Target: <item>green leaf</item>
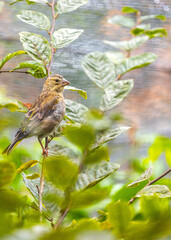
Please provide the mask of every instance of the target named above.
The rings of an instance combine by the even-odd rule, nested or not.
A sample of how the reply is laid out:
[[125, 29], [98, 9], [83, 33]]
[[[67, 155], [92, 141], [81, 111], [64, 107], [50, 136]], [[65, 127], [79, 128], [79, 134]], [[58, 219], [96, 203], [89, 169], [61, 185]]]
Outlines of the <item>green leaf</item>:
[[53, 33], [51, 42], [53, 46], [55, 49], [62, 48], [67, 46], [72, 42], [76, 40], [83, 32], [83, 30], [79, 29], [62, 28], [58, 30]]
[[18, 18], [22, 21], [26, 23], [42, 29], [49, 30], [51, 26], [51, 24], [47, 16], [44, 14], [43, 13], [29, 10], [22, 10], [20, 14], [17, 15]]
[[15, 68], [11, 70], [11, 72], [15, 70], [24, 68], [28, 68], [28, 72], [33, 76], [36, 78], [43, 78], [47, 76], [47, 74], [46, 70], [44, 66], [35, 61], [27, 61], [25, 62], [19, 63]]
[[0, 161], [0, 188], [1, 188], [5, 186], [10, 184], [13, 180], [16, 174], [16, 170], [14, 164], [10, 162], [6, 161]]
[[81, 89], [76, 88], [71, 86], [66, 86], [65, 89], [66, 90], [74, 91], [75, 93], [75, 91], [79, 93], [79, 95], [86, 99], [87, 99], [87, 95], [86, 91], [85, 91]]
[[139, 10], [131, 7], [125, 6], [122, 8], [122, 12], [125, 13], [132, 13], [136, 12], [136, 14]]
[[0, 62], [0, 70], [6, 62], [12, 58], [18, 55], [25, 54], [26, 54], [26, 52], [21, 50], [13, 53], [11, 53], [9, 54], [4, 57]]
[[145, 31], [145, 34], [149, 36], [149, 38], [162, 37], [163, 37], [167, 36], [167, 32], [166, 29], [162, 28], [156, 28], [152, 29]]
[[44, 66], [50, 61], [51, 55], [51, 48], [48, 41], [42, 36], [37, 34], [26, 32], [23, 32], [19, 33], [20, 37], [20, 41], [22, 42], [24, 50], [26, 51], [28, 55], [39, 63], [44, 65]]
[[137, 37], [130, 39], [132, 40], [124, 41], [115, 42], [113, 41], [106, 41], [106, 40], [103, 42], [113, 47], [128, 51], [130, 51], [134, 49], [135, 49], [140, 46], [148, 40], [150, 38], [147, 36], [139, 36]]
[[45, 174], [48, 180], [52, 183], [58, 188], [65, 190], [71, 185], [73, 180], [76, 175], [78, 170], [78, 166], [74, 163], [69, 160], [66, 156], [58, 155], [59, 156], [51, 157], [47, 158], [45, 162]]
[[130, 206], [127, 202], [119, 201], [118, 202], [110, 204], [108, 208], [108, 218], [110, 222], [114, 229], [113, 229], [116, 235], [119, 239], [124, 238], [125, 238], [125, 235], [127, 232], [131, 223], [132, 213]]
[[148, 179], [152, 176], [153, 172], [153, 167], [151, 167], [146, 170], [145, 171], [145, 172], [141, 174], [139, 178], [135, 181], [129, 184], [127, 187], [134, 187], [138, 185], [139, 185], [140, 182], [147, 180], [150, 180]]
[[167, 186], [163, 185], [150, 185], [144, 188], [136, 194], [136, 197], [141, 197], [142, 195], [151, 196], [156, 195], [161, 198], [170, 197], [171, 197], [171, 192]]
[[142, 16], [140, 17], [140, 21], [143, 21], [151, 19], [158, 19], [164, 21], [166, 21], [166, 17], [163, 15], [145, 15], [147, 16]]
[[114, 17], [108, 20], [109, 23], [114, 24], [120, 25], [128, 28], [132, 28], [135, 24], [134, 20], [131, 18], [120, 15], [115, 15]]
[[48, 4], [48, 0], [11, 0], [10, 5], [12, 5], [18, 2], [22, 1], [26, 1], [28, 5], [29, 4], [33, 4], [35, 3], [42, 4]]
[[85, 72], [90, 79], [99, 87], [103, 89], [110, 85], [115, 79], [116, 78], [115, 67], [113, 63], [108, 59], [104, 53], [98, 52], [92, 52], [94, 53], [87, 54], [84, 58], [82, 62], [82, 66]]
[[153, 53], [152, 53], [148, 52], [150, 53], [145, 53], [137, 56], [128, 58], [123, 62], [120, 64], [116, 66], [116, 71], [117, 75], [122, 75], [134, 69], [141, 68], [150, 64], [156, 60], [157, 58], [157, 56]]
[[58, 1], [55, 7], [55, 10], [57, 14], [60, 14], [73, 11], [82, 6], [88, 3], [88, 0], [58, 0]]
[[105, 55], [109, 60], [110, 61], [117, 65], [124, 61], [125, 57], [123, 53], [121, 52], [106, 52], [104, 53]]
[[104, 147], [100, 147], [98, 148], [92, 150], [94, 151], [90, 151], [87, 155], [84, 161], [85, 164], [93, 164], [99, 162], [103, 160], [104, 161], [108, 161], [110, 160], [108, 148]]
[[66, 107], [66, 115], [67, 119], [68, 119], [72, 122], [76, 122], [81, 123], [85, 122], [85, 114], [88, 110], [88, 108], [82, 104], [75, 102], [71, 100], [66, 99], [65, 101]]
[[30, 175], [25, 176], [27, 177], [25, 178], [32, 180], [38, 178], [40, 178], [40, 174], [38, 173], [34, 173]]
[[17, 170], [18, 173], [20, 173], [36, 165], [38, 162], [37, 160], [31, 160], [29, 161], [28, 161], [20, 166]]
[[25, 0], [11, 0], [10, 3], [10, 5], [12, 5], [18, 2], [23, 1]]
[[103, 162], [104, 163], [97, 164], [88, 169], [84, 170], [83, 172], [79, 174], [75, 187], [76, 192], [77, 191], [90, 188], [97, 184], [97, 183], [101, 181], [105, 178], [112, 174], [114, 172], [119, 169], [120, 165], [115, 163]]
[[95, 149], [101, 146], [105, 143], [109, 141], [114, 139], [122, 133], [128, 130], [130, 128], [128, 127], [122, 126], [124, 127], [119, 127], [114, 129], [110, 129], [105, 132], [104, 133], [97, 136], [96, 142], [93, 146], [93, 149]]
[[131, 31], [132, 34], [136, 35], [140, 35], [144, 33], [145, 33], [145, 31], [150, 29], [151, 25], [149, 24], [141, 24], [137, 26], [137, 27], [132, 30]]
[[133, 80], [131, 79], [127, 80], [121, 80], [113, 83], [105, 89], [105, 92], [103, 96], [102, 97], [100, 104], [100, 108], [102, 111], [106, 111], [109, 110], [118, 104], [126, 97], [133, 87]]

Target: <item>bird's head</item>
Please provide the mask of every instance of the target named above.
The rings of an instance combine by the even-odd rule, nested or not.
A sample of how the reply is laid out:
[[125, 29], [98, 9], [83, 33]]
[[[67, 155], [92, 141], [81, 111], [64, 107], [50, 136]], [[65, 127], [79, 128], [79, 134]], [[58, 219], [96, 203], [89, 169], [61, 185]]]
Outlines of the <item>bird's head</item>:
[[65, 79], [63, 79], [65, 78], [57, 74], [54, 75], [53, 75], [47, 78], [47, 80], [45, 82], [43, 90], [50, 91], [62, 92], [64, 88], [64, 86], [68, 85], [69, 84], [71, 83]]

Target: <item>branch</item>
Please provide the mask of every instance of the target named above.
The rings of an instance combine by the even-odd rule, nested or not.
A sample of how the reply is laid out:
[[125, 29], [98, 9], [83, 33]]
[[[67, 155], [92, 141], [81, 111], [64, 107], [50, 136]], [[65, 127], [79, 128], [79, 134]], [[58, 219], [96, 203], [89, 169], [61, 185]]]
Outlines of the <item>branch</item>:
[[[51, 29], [49, 33], [50, 39], [51, 42], [52, 35], [54, 30], [56, 17], [55, 14], [55, 0], [52, 0], [51, 6], [52, 10], [52, 17], [53, 17]], [[50, 77], [51, 68], [53, 57], [54, 52], [55, 50], [52, 45], [51, 43], [51, 57], [48, 68], [48, 77]]]
[[18, 71], [4, 70], [0, 70], [0, 73], [20, 73], [29, 74], [29, 72], [23, 71]]
[[[169, 169], [161, 175], [155, 179], [149, 182], [143, 189], [150, 185], [154, 184], [156, 182], [165, 176], [169, 173], [171, 172], [171, 168]], [[137, 197], [136, 196], [132, 198], [129, 202], [129, 204], [133, 203], [136, 199]]]

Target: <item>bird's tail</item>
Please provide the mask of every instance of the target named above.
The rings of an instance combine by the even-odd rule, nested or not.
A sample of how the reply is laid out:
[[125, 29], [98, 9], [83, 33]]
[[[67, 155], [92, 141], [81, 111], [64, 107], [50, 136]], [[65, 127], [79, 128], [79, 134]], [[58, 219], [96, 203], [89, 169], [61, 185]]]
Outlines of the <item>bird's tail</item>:
[[15, 140], [1, 153], [3, 154], [7, 154], [8, 155], [19, 143], [23, 140], [21, 139], [15, 138], [17, 139], [13, 139]]

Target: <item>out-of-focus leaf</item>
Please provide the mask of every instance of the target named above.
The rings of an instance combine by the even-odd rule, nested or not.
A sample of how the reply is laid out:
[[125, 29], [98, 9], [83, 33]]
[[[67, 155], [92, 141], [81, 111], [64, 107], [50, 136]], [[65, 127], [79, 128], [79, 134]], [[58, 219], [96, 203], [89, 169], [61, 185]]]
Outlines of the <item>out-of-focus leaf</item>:
[[99, 147], [101, 148], [97, 148], [93, 151], [89, 152], [85, 159], [85, 164], [93, 164], [99, 162], [103, 160], [105, 161], [109, 161], [110, 159], [108, 149], [105, 147]]
[[17, 15], [18, 18], [22, 21], [26, 23], [42, 29], [49, 30], [51, 25], [49, 20], [47, 16], [44, 14], [43, 13], [29, 10], [22, 10], [20, 14]]
[[11, 0], [10, 3], [10, 5], [12, 5], [18, 2], [23, 1], [25, 0]]
[[124, 50], [129, 51], [133, 50], [134, 49], [135, 49], [140, 46], [148, 40], [150, 38], [147, 36], [140, 36], [136, 37], [131, 39], [132, 40], [124, 41], [115, 42], [113, 41], [108, 41], [106, 40], [103, 42], [113, 47]]
[[16, 174], [16, 170], [14, 164], [10, 162], [6, 161], [0, 161], [0, 188], [10, 184], [13, 180]]
[[132, 28], [135, 24], [134, 20], [132, 18], [123, 16], [121, 15], [116, 15], [107, 21], [110, 22], [108, 23], [120, 25], [128, 28]]
[[60, 14], [73, 11], [82, 6], [88, 3], [88, 0], [58, 0], [57, 4], [55, 6], [55, 10], [57, 14]]
[[45, 162], [45, 173], [47, 177], [47, 179], [51, 182], [58, 188], [65, 190], [71, 185], [74, 177], [75, 177], [78, 170], [78, 166], [67, 158], [68, 157], [64, 156], [58, 155], [60, 156], [51, 157], [47, 158]]
[[125, 74], [125, 73], [134, 69], [140, 68], [148, 65], [155, 61], [157, 57], [154, 53], [152, 53], [148, 52], [150, 53], [145, 53], [137, 56], [128, 58], [123, 62], [121, 64], [117, 65], [116, 70], [117, 75], [120, 75]]
[[127, 202], [119, 201], [118, 202], [110, 204], [108, 208], [108, 217], [110, 222], [114, 229], [114, 231], [117, 237], [121, 239], [121, 238], [125, 237], [125, 235], [127, 232], [131, 223], [132, 213], [130, 206]]
[[141, 197], [143, 195], [150, 196], [157, 195], [159, 197], [163, 198], [167, 197], [171, 197], [171, 192], [167, 186], [163, 185], [150, 185], [144, 188], [136, 194], [136, 197]]
[[140, 21], [143, 21], [151, 19], [158, 19], [164, 21], [166, 20], [166, 17], [163, 15], [145, 15], [147, 16], [142, 16], [140, 17]]
[[126, 97], [133, 87], [133, 80], [131, 79], [127, 80], [123, 80], [112, 83], [111, 85], [106, 88], [105, 87], [105, 92], [103, 96], [102, 97], [100, 104], [100, 108], [102, 111], [106, 111], [109, 110], [118, 104]]
[[106, 52], [104, 53], [107, 58], [112, 62], [117, 65], [118, 64], [119, 64], [124, 61], [125, 57], [123, 53], [121, 52]]
[[125, 13], [132, 13], [136, 12], [136, 14], [139, 10], [131, 7], [125, 6], [122, 8], [122, 12]]
[[116, 78], [115, 67], [113, 63], [106, 57], [105, 53], [97, 52], [92, 52], [94, 53], [90, 53], [85, 56], [82, 62], [82, 66], [85, 72], [90, 79], [99, 87], [103, 89], [110, 85], [115, 79]]
[[162, 28], [156, 28], [152, 29], [145, 31], [145, 34], [149, 36], [149, 38], [162, 37], [166, 37], [167, 36], [167, 32], [166, 29]]
[[75, 93], [75, 91], [79, 93], [79, 95], [86, 99], [87, 99], [87, 95], [86, 91], [85, 91], [81, 89], [76, 88], [71, 86], [66, 86], [65, 89], [66, 90], [74, 91]]
[[38, 178], [40, 178], [40, 174], [36, 173], [34, 173], [30, 175], [25, 176], [27, 177], [25, 178], [32, 180]]
[[157, 137], [154, 142], [149, 148], [149, 156], [150, 160], [155, 161], [156, 161], [161, 154], [164, 150], [164, 138], [162, 137]]
[[124, 127], [119, 127], [114, 129], [110, 129], [103, 133], [104, 134], [99, 134], [97, 137], [96, 142], [93, 146], [93, 149], [97, 148], [101, 146], [105, 143], [111, 140], [112, 140], [118, 136], [122, 133], [128, 130], [130, 128], [128, 127], [122, 126]]
[[138, 179], [128, 185], [127, 187], [134, 187], [136, 186], [141, 182], [146, 180], [150, 180], [148, 179], [152, 176], [153, 172], [153, 167], [148, 168], [144, 173], [142, 173]]
[[28, 72], [33, 76], [36, 78], [43, 78], [47, 76], [47, 73], [45, 67], [41, 64], [37, 63], [39, 62], [33, 61], [27, 61], [25, 62], [19, 63], [15, 68], [10, 71], [13, 71], [18, 69], [27, 68], [28, 68]]
[[96, 189], [92, 188], [94, 189], [89, 189], [85, 191], [77, 192], [73, 192], [71, 195], [72, 202], [71, 209], [80, 209], [84, 207], [92, 206], [92, 205], [97, 203], [103, 200], [109, 196], [109, 190], [106, 188]]
[[31, 160], [29, 161], [28, 161], [20, 166], [17, 170], [18, 173], [20, 173], [36, 165], [38, 162], [37, 160]]
[[104, 163], [97, 164], [88, 169], [84, 170], [83, 172], [79, 174], [75, 187], [75, 190], [81, 190], [90, 188], [95, 185], [99, 182], [103, 180], [103, 179], [107, 177], [114, 172], [119, 169], [120, 165], [115, 163], [103, 162]]
[[81, 123], [85, 122], [85, 116], [84, 116], [85, 114], [88, 110], [88, 108], [82, 104], [75, 102], [71, 100], [66, 99], [65, 101], [66, 107], [66, 116], [70, 121], [75, 122]]
[[51, 55], [51, 48], [47, 39], [40, 35], [34, 33], [26, 32], [23, 32], [19, 33], [20, 37], [20, 41], [22, 42], [24, 50], [26, 51], [28, 55], [39, 63], [44, 65], [44, 66], [50, 61]]
[[6, 62], [12, 58], [18, 55], [25, 54], [26, 54], [26, 51], [23, 51], [22, 50], [12, 53], [9, 54], [4, 57], [0, 62], [0, 70]]
[[135, 35], [139, 35], [145, 33], [145, 31], [150, 29], [151, 25], [149, 24], [141, 24], [139, 25], [135, 28], [131, 30], [131, 33]]
[[66, 47], [72, 42], [74, 41], [82, 34], [83, 30], [79, 29], [62, 28], [58, 30], [53, 33], [51, 42], [54, 48], [56, 49]]
[[5, 1], [0, 1], [0, 12], [3, 10], [4, 2]]

